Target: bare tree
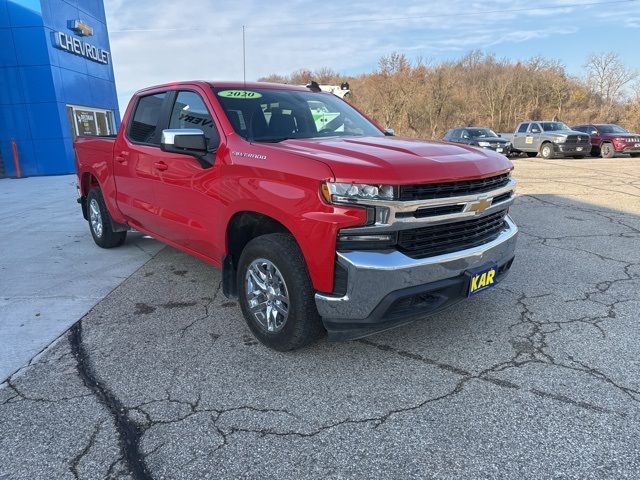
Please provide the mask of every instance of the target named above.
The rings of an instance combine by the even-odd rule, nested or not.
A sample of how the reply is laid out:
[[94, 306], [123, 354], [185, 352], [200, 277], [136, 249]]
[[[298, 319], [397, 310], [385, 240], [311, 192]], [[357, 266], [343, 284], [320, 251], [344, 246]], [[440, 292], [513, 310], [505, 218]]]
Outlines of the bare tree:
[[[447, 129], [464, 126], [476, 126], [489, 127], [502, 132], [513, 131], [518, 122], [526, 119], [559, 117], [567, 123], [600, 122], [618, 121], [624, 126], [635, 131], [640, 130], [640, 78], [613, 54], [592, 55], [585, 65], [587, 82], [570, 76], [559, 61], [537, 56], [525, 62], [514, 62], [475, 51], [456, 61], [434, 62], [411, 61], [402, 53], [392, 53], [381, 58], [375, 71], [345, 78], [329, 68], [315, 70], [301, 69], [288, 75], [272, 75], [263, 79], [294, 84], [305, 84], [311, 79], [324, 83], [337, 84], [348, 80], [351, 89], [352, 103], [385, 127], [392, 127], [398, 135], [422, 138], [441, 138]], [[635, 95], [625, 95], [634, 91], [634, 84], [637, 89]]]
[[603, 104], [602, 114], [606, 116], [610, 115], [615, 103], [623, 98], [625, 91], [625, 87], [629, 85], [634, 79], [638, 77], [638, 73], [632, 70], [625, 65], [616, 53], [612, 52], [593, 54], [589, 56], [585, 65], [587, 84], [601, 99]]

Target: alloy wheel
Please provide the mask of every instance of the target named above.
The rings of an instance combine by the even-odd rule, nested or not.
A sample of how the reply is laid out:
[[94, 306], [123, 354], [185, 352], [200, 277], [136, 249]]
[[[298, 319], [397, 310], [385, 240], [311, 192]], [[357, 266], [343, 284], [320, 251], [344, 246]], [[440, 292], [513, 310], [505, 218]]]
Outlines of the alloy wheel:
[[287, 286], [278, 268], [270, 261], [262, 257], [253, 261], [248, 267], [245, 274], [246, 298], [249, 310], [261, 327], [270, 333], [277, 333], [285, 326], [289, 313], [290, 301]]
[[99, 238], [101, 238], [103, 233], [103, 227], [102, 218], [99, 205], [96, 199], [92, 198], [89, 204], [89, 211], [90, 221], [91, 227], [95, 235]]

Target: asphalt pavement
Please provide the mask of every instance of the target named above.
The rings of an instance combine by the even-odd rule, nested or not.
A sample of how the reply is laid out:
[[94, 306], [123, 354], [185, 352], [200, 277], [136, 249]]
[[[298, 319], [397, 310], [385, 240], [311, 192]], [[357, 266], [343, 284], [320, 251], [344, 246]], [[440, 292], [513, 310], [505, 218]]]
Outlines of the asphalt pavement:
[[75, 175], [0, 180], [0, 383], [6, 379], [45, 348], [163, 247], [159, 242], [135, 232], [130, 232], [127, 244], [116, 251], [97, 251], [95, 245], [89, 242], [87, 222], [83, 218], [77, 199]]
[[[640, 158], [571, 160], [515, 159], [519, 196], [510, 213], [521, 229], [516, 260], [507, 279], [494, 289], [420, 322], [350, 343], [319, 342], [298, 352], [280, 353], [266, 349], [251, 336], [236, 303], [222, 296], [218, 271], [172, 248], [165, 248], [108, 295], [47, 350], [0, 386], [0, 479], [175, 479], [518, 478], [639, 478], [640, 469]], [[92, 242], [88, 230], [81, 243]]]

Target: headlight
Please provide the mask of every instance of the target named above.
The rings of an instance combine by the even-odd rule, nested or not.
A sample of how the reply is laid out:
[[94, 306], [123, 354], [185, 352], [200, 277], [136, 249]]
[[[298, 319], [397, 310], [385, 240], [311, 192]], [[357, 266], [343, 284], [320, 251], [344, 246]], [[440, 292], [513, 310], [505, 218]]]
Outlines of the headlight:
[[350, 199], [375, 200], [394, 200], [394, 188], [389, 185], [378, 185], [350, 183], [324, 182], [321, 187], [321, 191], [324, 199], [329, 203], [348, 203]]
[[506, 148], [508, 148], [512, 146], [511, 142], [506, 142], [504, 146]]
[[483, 141], [479, 141], [478, 144], [481, 147], [488, 147], [490, 146], [490, 142]]
[[567, 139], [566, 137], [557, 137], [552, 139], [552, 141], [555, 143], [565, 143]]

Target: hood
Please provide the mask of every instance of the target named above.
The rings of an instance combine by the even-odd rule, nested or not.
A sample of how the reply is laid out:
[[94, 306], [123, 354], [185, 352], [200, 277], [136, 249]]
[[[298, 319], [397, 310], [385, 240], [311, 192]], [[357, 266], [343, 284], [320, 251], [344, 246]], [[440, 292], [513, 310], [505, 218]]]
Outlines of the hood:
[[640, 141], [640, 134], [626, 133], [617, 134], [613, 133], [606, 133], [601, 136], [601, 137], [614, 138], [622, 138], [633, 141]]
[[555, 136], [561, 137], [562, 136], [576, 135], [588, 137], [590, 136], [587, 133], [579, 131], [568, 129], [566, 130], [562, 130], [546, 131], [542, 132], [546, 134], [546, 135]]
[[490, 150], [437, 141], [422, 141], [390, 137], [332, 137], [334, 138], [296, 139], [286, 140], [276, 144], [267, 144], [270, 148], [315, 159], [324, 163], [332, 170], [336, 181], [387, 184], [397, 185], [455, 181], [481, 178], [504, 173], [512, 169], [512, 164], [507, 158]]
[[483, 141], [493, 143], [507, 143], [510, 141], [502, 137], [475, 137], [471, 139], [471, 140], [477, 143], [478, 142]]

